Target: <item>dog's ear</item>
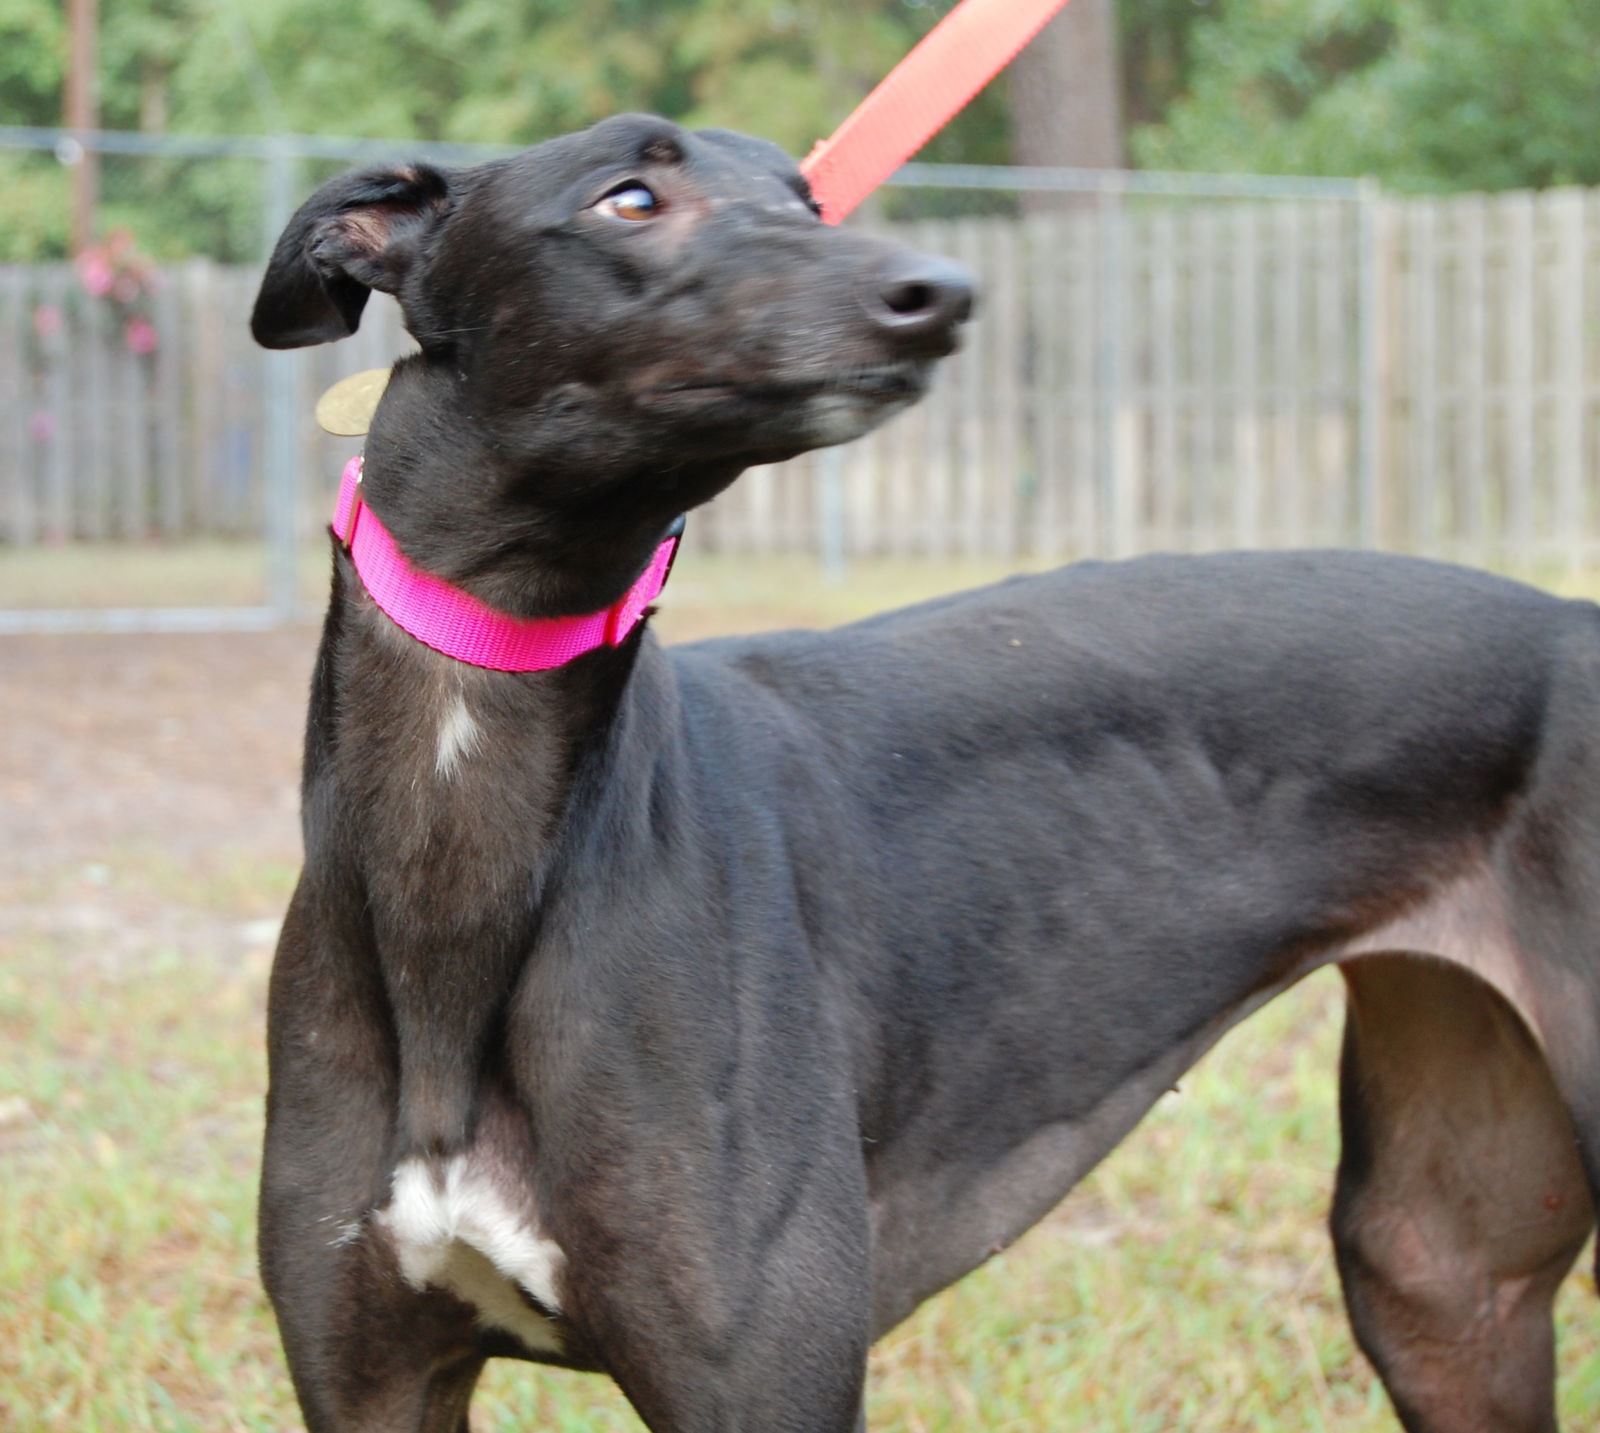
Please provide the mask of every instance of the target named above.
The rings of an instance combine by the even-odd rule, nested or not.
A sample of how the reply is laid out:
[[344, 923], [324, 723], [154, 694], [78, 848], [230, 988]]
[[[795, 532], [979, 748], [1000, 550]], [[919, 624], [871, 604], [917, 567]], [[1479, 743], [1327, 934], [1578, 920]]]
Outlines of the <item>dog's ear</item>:
[[327, 182], [300, 207], [280, 237], [269, 262], [252, 312], [251, 327], [255, 340], [266, 348], [285, 349], [329, 342], [355, 333], [370, 289], [396, 293], [409, 268], [424, 250], [427, 239], [451, 209], [451, 180], [447, 174], [423, 164], [360, 170]]

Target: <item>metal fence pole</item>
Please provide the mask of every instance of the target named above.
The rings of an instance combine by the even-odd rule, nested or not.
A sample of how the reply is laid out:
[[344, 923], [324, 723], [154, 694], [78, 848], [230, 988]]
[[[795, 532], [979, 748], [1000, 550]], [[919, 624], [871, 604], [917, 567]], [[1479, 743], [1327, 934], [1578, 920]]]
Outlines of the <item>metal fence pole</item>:
[[[299, 409], [296, 389], [301, 357], [295, 352], [268, 351], [263, 360], [263, 471], [268, 563], [268, 604], [281, 624], [293, 620], [298, 610], [297, 542], [299, 482], [296, 433], [305, 416]], [[263, 211], [267, 254], [294, 212], [298, 165], [293, 151], [286, 142], [272, 145], [267, 158]]]

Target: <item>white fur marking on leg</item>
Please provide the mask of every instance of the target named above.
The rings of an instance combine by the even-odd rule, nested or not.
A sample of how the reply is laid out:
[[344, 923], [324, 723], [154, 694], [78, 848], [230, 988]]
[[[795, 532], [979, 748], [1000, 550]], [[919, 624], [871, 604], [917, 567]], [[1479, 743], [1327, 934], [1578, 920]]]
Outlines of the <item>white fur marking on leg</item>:
[[417, 1158], [407, 1160], [395, 1170], [390, 1204], [375, 1217], [392, 1236], [403, 1277], [417, 1289], [431, 1284], [444, 1287], [476, 1307], [484, 1321], [508, 1329], [534, 1349], [559, 1350], [559, 1342], [552, 1325], [519, 1299], [508, 1279], [553, 1314], [560, 1312], [555, 1282], [564, 1262], [563, 1250], [511, 1207], [495, 1184], [464, 1155], [456, 1155], [441, 1167]]
[[447, 779], [454, 775], [462, 759], [475, 754], [481, 739], [481, 730], [468, 709], [464, 695], [458, 690], [447, 703], [441, 718], [436, 744], [435, 771], [440, 778]]

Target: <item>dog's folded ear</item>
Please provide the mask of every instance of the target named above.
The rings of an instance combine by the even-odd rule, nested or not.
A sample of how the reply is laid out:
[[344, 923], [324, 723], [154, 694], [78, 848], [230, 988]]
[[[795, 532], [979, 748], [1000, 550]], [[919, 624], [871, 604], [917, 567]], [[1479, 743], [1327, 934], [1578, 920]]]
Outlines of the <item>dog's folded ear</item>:
[[355, 333], [370, 290], [397, 293], [408, 269], [423, 252], [428, 238], [451, 209], [451, 181], [447, 174], [423, 164], [360, 170], [327, 182], [300, 207], [280, 237], [269, 262], [252, 312], [251, 327], [255, 340], [267, 348], [286, 349], [329, 342]]

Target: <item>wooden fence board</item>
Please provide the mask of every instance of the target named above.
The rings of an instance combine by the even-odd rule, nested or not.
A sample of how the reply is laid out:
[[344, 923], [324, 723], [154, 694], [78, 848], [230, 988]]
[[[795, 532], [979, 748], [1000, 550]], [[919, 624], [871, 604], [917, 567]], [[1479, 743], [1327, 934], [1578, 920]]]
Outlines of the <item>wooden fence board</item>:
[[1225, 362], [1222, 332], [1221, 277], [1225, 251], [1222, 228], [1223, 213], [1212, 205], [1193, 205], [1191, 234], [1193, 306], [1189, 330], [1192, 336], [1193, 365], [1191, 379], [1195, 417], [1195, 436], [1188, 479], [1193, 491], [1191, 539], [1198, 547], [1209, 548], [1224, 540], [1219, 501], [1223, 463], [1221, 449]]
[[1466, 513], [1462, 535], [1464, 539], [1456, 554], [1482, 561], [1489, 559], [1494, 523], [1494, 508], [1488, 479], [1490, 418], [1488, 335], [1489, 250], [1487, 201], [1481, 196], [1469, 196], [1455, 207], [1460, 230], [1460, 252], [1462, 269], [1463, 373], [1460, 407], [1461, 437], [1452, 474], [1464, 495]]
[[1273, 360], [1276, 446], [1271, 469], [1274, 506], [1278, 516], [1275, 540], [1288, 546], [1306, 543], [1309, 530], [1305, 515], [1306, 474], [1303, 445], [1302, 394], [1308, 385], [1304, 349], [1303, 294], [1306, 285], [1308, 264], [1301, 256], [1306, 251], [1299, 206], [1283, 205], [1267, 212], [1274, 228], [1272, 247], [1274, 258], [1275, 356]]
[[988, 354], [994, 383], [983, 426], [990, 440], [984, 466], [989, 478], [990, 499], [985, 517], [986, 546], [991, 555], [1008, 560], [1017, 556], [1022, 543], [1019, 527], [1019, 488], [1024, 478], [1022, 433], [1026, 408], [1026, 338], [1028, 327], [1026, 296], [1021, 281], [1022, 246], [1016, 224], [991, 220], [986, 224], [986, 270], [990, 275], [989, 299], [994, 309]]
[[1582, 567], [1586, 553], [1585, 526], [1588, 515], [1584, 496], [1585, 482], [1587, 374], [1584, 339], [1585, 295], [1584, 233], [1585, 195], [1581, 190], [1565, 189], [1546, 196], [1546, 210], [1554, 229], [1556, 249], [1552, 272], [1554, 420], [1551, 445], [1556, 490], [1554, 516], [1562, 561], [1570, 572]]
[[36, 316], [46, 309], [63, 327], [39, 343], [41, 362], [45, 365], [38, 382], [39, 411], [47, 437], [33, 447], [29, 456], [42, 464], [44, 491], [41, 502], [47, 515], [44, 536], [57, 542], [77, 535], [74, 509], [75, 473], [80, 463], [80, 433], [72, 411], [75, 374], [66, 325], [70, 295], [67, 270], [59, 267], [36, 272], [32, 299]]
[[185, 330], [179, 295], [171, 280], [161, 283], [153, 299], [153, 321], [157, 345], [153, 355], [153, 443], [154, 527], [164, 538], [178, 538], [186, 529], [187, 508], [182, 437], [185, 425], [185, 414], [182, 360], [182, 340]]
[[1409, 488], [1413, 498], [1404, 519], [1418, 544], [1428, 551], [1439, 551], [1443, 534], [1440, 507], [1439, 436], [1440, 432], [1439, 369], [1441, 357], [1438, 333], [1440, 258], [1436, 245], [1436, 209], [1432, 206], [1415, 206], [1408, 213], [1406, 286], [1409, 290], [1409, 345], [1404, 369], [1409, 383], [1408, 434], [1410, 439]]
[[1151, 524], [1156, 547], [1171, 548], [1181, 543], [1183, 483], [1179, 455], [1181, 413], [1178, 378], [1179, 347], [1171, 338], [1179, 330], [1178, 277], [1179, 245], [1175, 213], [1165, 205], [1151, 216], [1144, 228], [1147, 295], [1147, 322], [1141, 330], [1141, 345], [1148, 355], [1150, 424], [1147, 463]]
[[[30, 427], [34, 397], [27, 359], [31, 323], [24, 271], [14, 268], [0, 273], [0, 452], [28, 453], [35, 441]], [[24, 462], [13, 462], [0, 467], [0, 527], [9, 543], [20, 545], [35, 542], [41, 534], [34, 471]]]
[[1498, 197], [1503, 222], [1504, 368], [1502, 383], [1505, 443], [1503, 462], [1505, 513], [1501, 553], [1520, 552], [1532, 554], [1536, 505], [1535, 366], [1536, 318], [1534, 306], [1535, 248], [1535, 208], [1532, 194], [1514, 193]]
[[1260, 210], [1253, 204], [1240, 204], [1235, 210], [1231, 280], [1233, 303], [1231, 338], [1233, 346], [1234, 443], [1236, 482], [1231, 538], [1233, 546], [1248, 548], [1258, 546], [1262, 539], [1262, 505], [1261, 428], [1259, 292], [1258, 287]]
[[1064, 294], [1060, 265], [1061, 235], [1048, 214], [1034, 214], [1023, 217], [1024, 256], [1024, 289], [1029, 295], [1028, 359], [1031, 377], [1025, 440], [1030, 457], [1031, 495], [1028, 552], [1051, 560], [1065, 555], [1063, 488], [1065, 484], [1064, 444], [1066, 427], [1060, 405], [1048, 402], [1045, 395], [1062, 392], [1062, 364], [1059, 350]]

